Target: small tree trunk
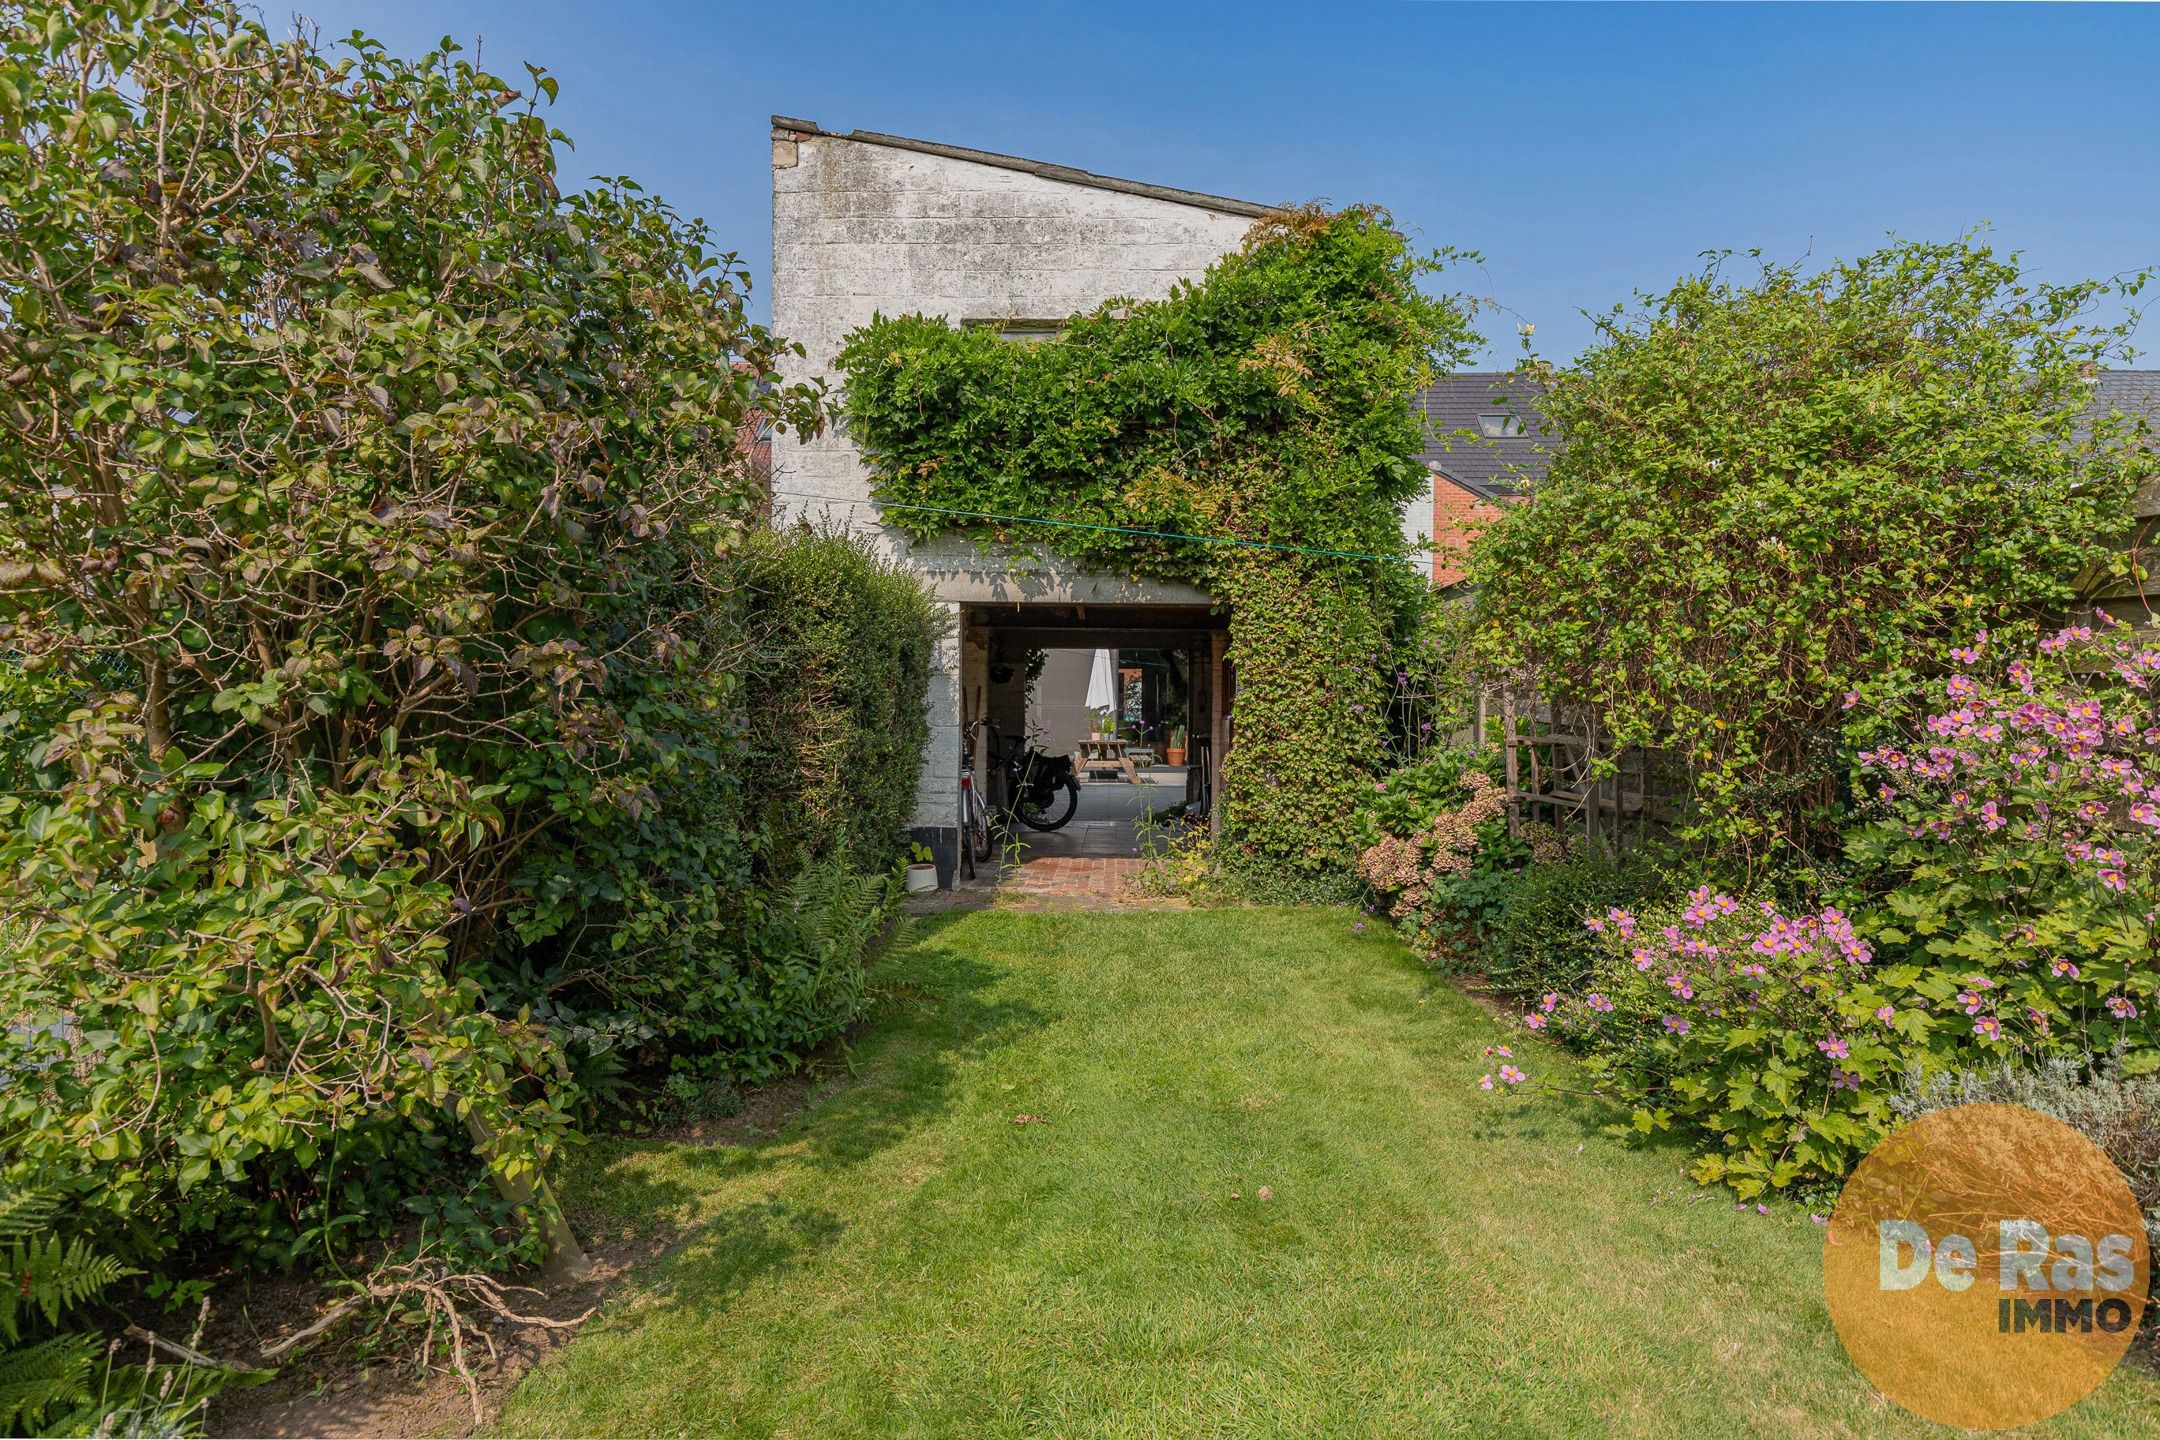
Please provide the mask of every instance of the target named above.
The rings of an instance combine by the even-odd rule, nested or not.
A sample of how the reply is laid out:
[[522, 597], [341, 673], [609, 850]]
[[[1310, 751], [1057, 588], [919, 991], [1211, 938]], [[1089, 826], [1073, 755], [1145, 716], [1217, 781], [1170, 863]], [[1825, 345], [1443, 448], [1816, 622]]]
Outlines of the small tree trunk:
[[545, 1179], [535, 1173], [528, 1178], [508, 1179], [493, 1165], [498, 1136], [478, 1112], [469, 1109], [464, 1121], [477, 1153], [490, 1164], [490, 1173], [498, 1193], [512, 1204], [532, 1206], [539, 1223], [543, 1244], [543, 1276], [551, 1283], [579, 1283], [590, 1277], [593, 1269]]
[[146, 690], [144, 708], [144, 737], [146, 746], [152, 761], [162, 765], [171, 746], [169, 681], [163, 660], [153, 657], [146, 667]]

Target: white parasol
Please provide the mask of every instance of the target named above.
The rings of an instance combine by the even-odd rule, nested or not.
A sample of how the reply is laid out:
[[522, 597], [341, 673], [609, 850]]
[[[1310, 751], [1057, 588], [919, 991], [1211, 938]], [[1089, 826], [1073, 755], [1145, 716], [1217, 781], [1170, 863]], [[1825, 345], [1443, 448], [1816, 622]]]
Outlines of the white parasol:
[[1115, 710], [1117, 702], [1117, 685], [1114, 664], [1111, 651], [1107, 649], [1096, 649], [1094, 656], [1085, 704], [1088, 710]]

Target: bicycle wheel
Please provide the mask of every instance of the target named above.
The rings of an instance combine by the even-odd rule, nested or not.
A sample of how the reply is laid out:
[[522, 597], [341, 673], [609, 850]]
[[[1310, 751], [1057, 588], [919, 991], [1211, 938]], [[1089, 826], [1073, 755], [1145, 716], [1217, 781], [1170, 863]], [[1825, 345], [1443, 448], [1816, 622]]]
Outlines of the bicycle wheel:
[[977, 861], [988, 863], [993, 859], [994, 849], [987, 816], [980, 799], [970, 792], [965, 800], [960, 840], [962, 855], [966, 865], [968, 878], [974, 878]]
[[1079, 787], [1076, 779], [1069, 776], [1045, 798], [1038, 792], [1023, 793], [1012, 812], [1025, 826], [1040, 831], [1055, 831], [1068, 823], [1076, 812], [1079, 798]]

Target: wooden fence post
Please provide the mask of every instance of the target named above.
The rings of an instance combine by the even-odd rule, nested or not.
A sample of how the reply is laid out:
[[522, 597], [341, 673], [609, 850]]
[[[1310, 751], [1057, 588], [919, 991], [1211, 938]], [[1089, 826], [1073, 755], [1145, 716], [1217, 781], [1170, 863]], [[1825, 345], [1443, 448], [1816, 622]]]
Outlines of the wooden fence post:
[[1520, 830], [1519, 797], [1519, 773], [1517, 749], [1517, 732], [1513, 688], [1502, 689], [1503, 738], [1508, 830], [1511, 837], [1518, 837]]

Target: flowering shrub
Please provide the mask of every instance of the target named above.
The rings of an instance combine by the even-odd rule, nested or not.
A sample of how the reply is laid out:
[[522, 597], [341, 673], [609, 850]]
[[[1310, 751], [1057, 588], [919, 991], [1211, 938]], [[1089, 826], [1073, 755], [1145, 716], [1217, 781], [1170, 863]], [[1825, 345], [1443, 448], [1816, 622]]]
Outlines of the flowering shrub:
[[1879, 814], [1848, 838], [1861, 883], [1848, 912], [1832, 906], [1797, 914], [1699, 887], [1679, 906], [1640, 915], [1618, 908], [1588, 922], [1602, 953], [1578, 990], [1546, 992], [1524, 1022], [1585, 1051], [1597, 1092], [1631, 1106], [1634, 1129], [1685, 1128], [1707, 1143], [1693, 1170], [1699, 1181], [1728, 1183], [1742, 1196], [1837, 1178], [1898, 1121], [1892, 1097], [1914, 1077], [1995, 1061], [2117, 1054], [2129, 1074], [2160, 1068], [2151, 1026], [2160, 980], [2154, 961], [2160, 786], [2148, 772], [2160, 729], [2151, 691], [2160, 653], [2111, 623], [2100, 633], [2072, 627], [1983, 674], [1987, 635], [1953, 652], [1962, 669], [1943, 682], [1948, 708], [1927, 717], [1917, 737], [1860, 756]]
[[[1441, 750], [1372, 782], [1372, 794], [1358, 817], [1361, 844], [1356, 873], [1387, 909], [1408, 942], [1429, 960], [1460, 954], [1485, 933], [1504, 897], [1509, 879], [1530, 850], [1529, 842], [1509, 837], [1505, 823], [1505, 791], [1489, 772], [1493, 757], [1468, 749]], [[1560, 849], [1557, 837], [1547, 837], [1547, 848]]]
[[1586, 1067], [1599, 1093], [1632, 1107], [1632, 1128], [1643, 1133], [1676, 1126], [1716, 1139], [1693, 1169], [1702, 1182], [1726, 1181], [1742, 1196], [1842, 1174], [1889, 1125], [1888, 1099], [1878, 1077], [1900, 1078], [1933, 1023], [1910, 981], [1893, 986], [1873, 969], [1874, 949], [1839, 909], [1789, 915], [1767, 902], [1749, 903], [1701, 886], [1676, 906], [1640, 917], [1622, 908], [1587, 922], [1602, 951], [1578, 992], [1546, 992], [1524, 1019], [1527, 1025], [1590, 1052]]
[[[1908, 745], [1884, 745], [1859, 757], [1884, 816], [1850, 837], [1847, 851], [1882, 895], [1871, 931], [1881, 942], [1943, 972], [1930, 998], [1958, 1006], [1982, 1041], [2032, 1050], [2127, 1048], [2133, 1070], [2159, 1069], [2150, 1017], [2160, 990], [2154, 911], [2160, 906], [2160, 773], [2160, 709], [2151, 688], [2160, 671], [2160, 649], [2102, 614], [2100, 631], [2074, 626], [2042, 639], [2032, 651], [1991, 662], [1986, 632], [1951, 654], [1962, 668], [1943, 683], [1946, 705]], [[1993, 975], [2000, 983], [1970, 987], [1950, 983], [1964, 973]]]

